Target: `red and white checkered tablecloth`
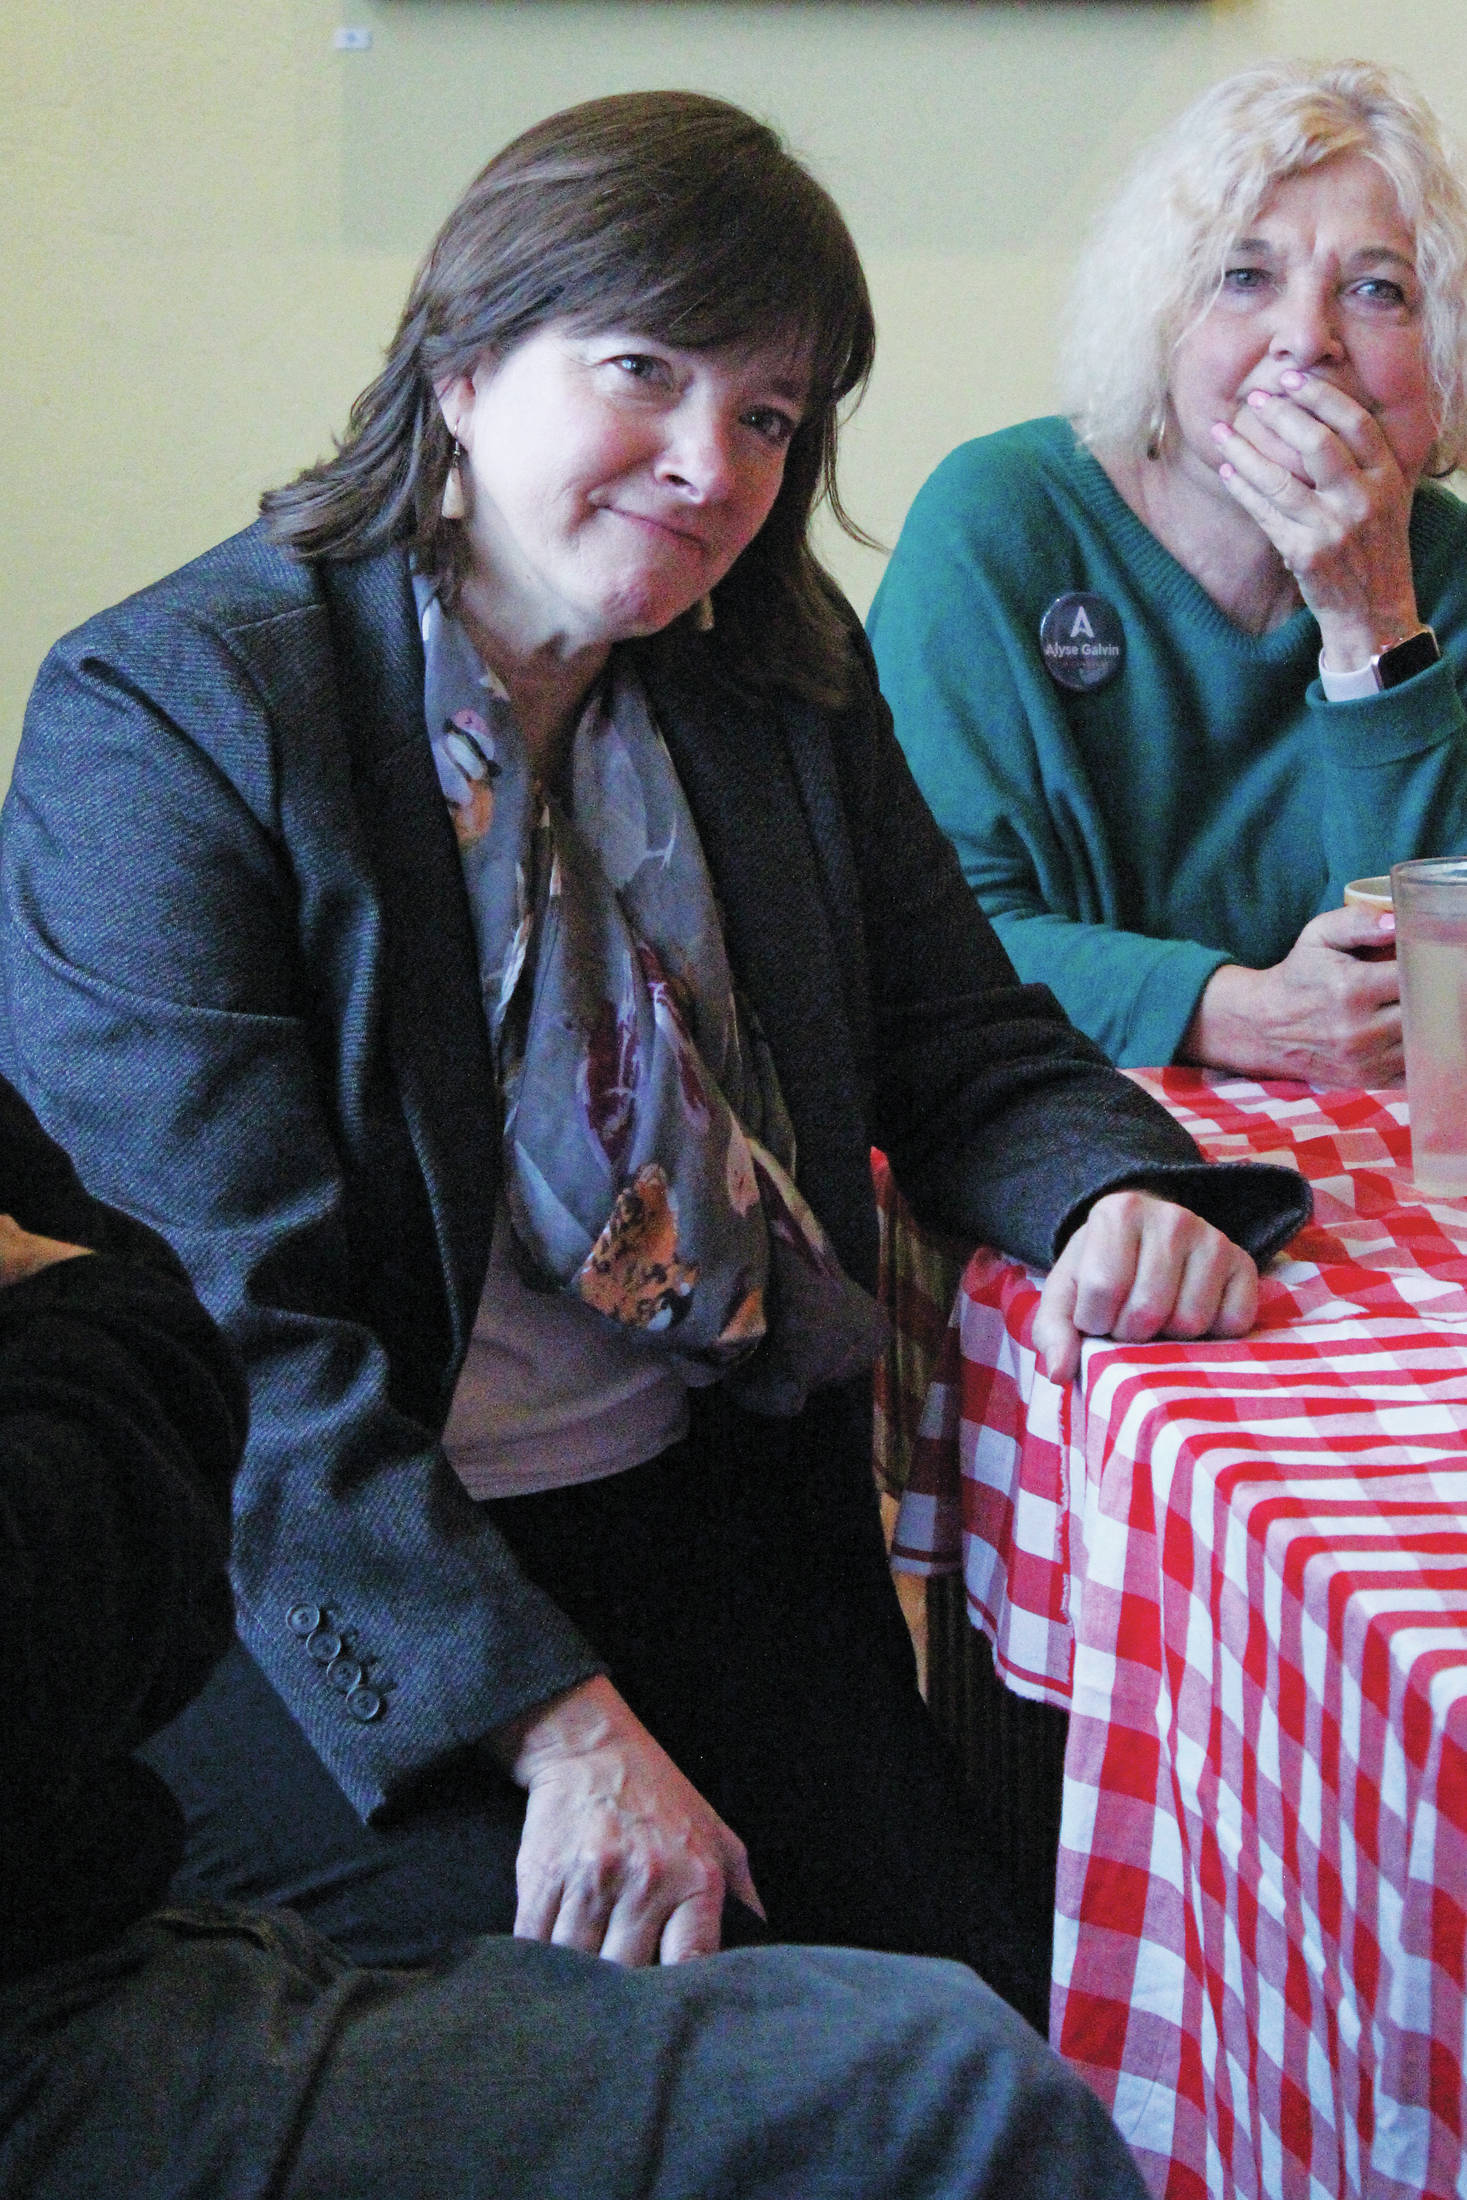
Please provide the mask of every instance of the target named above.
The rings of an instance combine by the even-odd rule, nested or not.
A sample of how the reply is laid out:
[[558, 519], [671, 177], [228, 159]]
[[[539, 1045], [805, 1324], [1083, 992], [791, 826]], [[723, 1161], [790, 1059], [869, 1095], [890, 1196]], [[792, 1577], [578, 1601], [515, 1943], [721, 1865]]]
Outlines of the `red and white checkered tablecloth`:
[[[1086, 1346], [1080, 1381], [1062, 1392], [1038, 1371], [1029, 1341], [1037, 1282], [986, 1251], [966, 1270], [921, 1419], [897, 1531], [896, 1560], [916, 1571], [964, 1570], [969, 1606], [1010, 1685], [1069, 1709], [1050, 2036], [1110, 2105], [1156, 2193], [1393, 2200], [1467, 2192], [1467, 1200], [1425, 1201], [1411, 1187], [1404, 1098], [1396, 1094], [1333, 1093], [1172, 1070], [1139, 1074], [1213, 1157], [1294, 1161], [1314, 1185], [1317, 1217], [1265, 1279], [1258, 1326], [1245, 1341]], [[888, 1181], [882, 1194], [889, 1239], [910, 1235]], [[900, 1399], [888, 1377], [886, 1435], [900, 1424]]]

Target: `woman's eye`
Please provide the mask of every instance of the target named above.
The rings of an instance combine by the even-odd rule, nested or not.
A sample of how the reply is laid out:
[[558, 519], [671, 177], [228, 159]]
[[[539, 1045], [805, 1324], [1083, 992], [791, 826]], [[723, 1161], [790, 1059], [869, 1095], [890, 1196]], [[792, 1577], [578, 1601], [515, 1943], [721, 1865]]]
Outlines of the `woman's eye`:
[[667, 375], [666, 363], [650, 355], [634, 354], [617, 355], [610, 363], [622, 374], [635, 381], [646, 383], [654, 383]]
[[1262, 267], [1245, 265], [1227, 268], [1223, 277], [1223, 289], [1234, 294], [1248, 294], [1263, 288], [1269, 280], [1269, 272]]
[[777, 408], [769, 407], [756, 407], [744, 415], [746, 423], [767, 441], [781, 447], [788, 444], [796, 430], [798, 423], [792, 416]]
[[1354, 294], [1364, 299], [1367, 303], [1391, 307], [1401, 307], [1407, 303], [1406, 291], [1402, 285], [1388, 278], [1373, 277], [1364, 279], [1353, 286]]

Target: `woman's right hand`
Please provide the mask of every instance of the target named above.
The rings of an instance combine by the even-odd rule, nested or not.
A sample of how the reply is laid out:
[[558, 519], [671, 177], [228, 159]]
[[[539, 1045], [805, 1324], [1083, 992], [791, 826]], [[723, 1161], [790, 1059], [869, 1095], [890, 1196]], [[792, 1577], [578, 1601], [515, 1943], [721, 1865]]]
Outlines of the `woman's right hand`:
[[1256, 1076], [1297, 1078], [1324, 1088], [1378, 1088], [1399, 1083], [1404, 1075], [1398, 969], [1394, 959], [1369, 959], [1361, 950], [1378, 949], [1392, 937], [1393, 920], [1364, 907], [1344, 907], [1326, 912], [1307, 923], [1285, 959], [1264, 971], [1224, 964], [1209, 979], [1177, 1054], [1181, 1060]]
[[1231, 423], [1217, 423], [1213, 432], [1224, 458], [1223, 481], [1273, 544], [1319, 625], [1324, 664], [1344, 673], [1364, 666], [1376, 651], [1420, 628], [1408, 529], [1417, 476], [1405, 477], [1377, 417], [1322, 373], [1285, 372], [1283, 391], [1253, 390]]
[[503, 1752], [512, 1775], [529, 1793], [517, 1866], [518, 1902], [515, 1935], [594, 1952], [629, 1965], [673, 1963], [718, 1950], [724, 1894], [731, 1893], [762, 1916], [743, 1844], [678, 1769], [606, 1678], [586, 1681], [523, 1721]]

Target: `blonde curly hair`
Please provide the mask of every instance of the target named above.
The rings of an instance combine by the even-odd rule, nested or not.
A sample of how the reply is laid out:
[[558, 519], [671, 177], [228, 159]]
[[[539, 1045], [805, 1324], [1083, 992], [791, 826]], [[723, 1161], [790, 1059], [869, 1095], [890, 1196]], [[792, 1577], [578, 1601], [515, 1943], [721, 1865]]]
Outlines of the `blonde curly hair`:
[[1426, 471], [1443, 476], [1467, 460], [1467, 195], [1460, 164], [1426, 101], [1400, 73], [1362, 60], [1331, 64], [1279, 61], [1252, 67], [1212, 87], [1145, 151], [1092, 233], [1072, 287], [1061, 348], [1060, 377], [1063, 406], [1087, 447], [1139, 457], [1161, 447], [1174, 347], [1216, 297], [1228, 254], [1279, 183], [1343, 152], [1364, 152], [1385, 172], [1415, 238], [1428, 368], [1437, 398], [1438, 435]]

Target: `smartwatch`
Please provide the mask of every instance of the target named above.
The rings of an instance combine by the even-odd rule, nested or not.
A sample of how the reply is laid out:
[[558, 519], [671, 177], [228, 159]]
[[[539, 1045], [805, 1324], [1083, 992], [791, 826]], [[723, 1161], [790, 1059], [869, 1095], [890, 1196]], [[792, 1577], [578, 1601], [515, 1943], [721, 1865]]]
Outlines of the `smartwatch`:
[[1435, 633], [1429, 625], [1423, 625], [1419, 630], [1389, 644], [1372, 656], [1365, 666], [1348, 672], [1339, 672], [1326, 668], [1321, 651], [1319, 670], [1321, 685], [1328, 701], [1360, 699], [1397, 686], [1440, 661], [1442, 655]]

